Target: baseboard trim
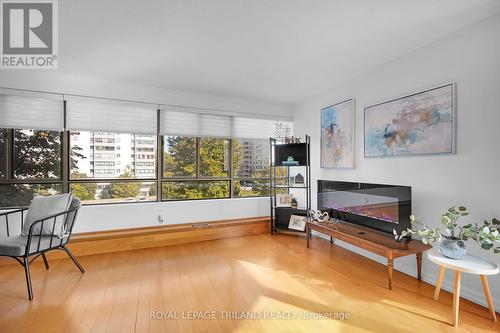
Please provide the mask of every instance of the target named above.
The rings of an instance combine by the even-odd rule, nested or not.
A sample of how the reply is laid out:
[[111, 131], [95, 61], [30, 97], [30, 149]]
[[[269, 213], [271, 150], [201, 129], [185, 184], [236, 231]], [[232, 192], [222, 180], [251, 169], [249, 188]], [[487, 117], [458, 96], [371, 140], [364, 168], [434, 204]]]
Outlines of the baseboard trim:
[[[270, 218], [266, 216], [264, 217], [257, 217], [212, 221], [169, 225], [155, 226], [136, 228], [89, 232], [73, 234], [73, 235], [68, 245], [75, 256], [82, 256], [116, 252], [181, 244], [243, 236], [262, 234], [270, 231]], [[50, 259], [57, 259], [66, 257], [65, 253], [58, 251], [52, 251], [46, 256]], [[11, 258], [0, 258], [0, 264], [16, 263]]]

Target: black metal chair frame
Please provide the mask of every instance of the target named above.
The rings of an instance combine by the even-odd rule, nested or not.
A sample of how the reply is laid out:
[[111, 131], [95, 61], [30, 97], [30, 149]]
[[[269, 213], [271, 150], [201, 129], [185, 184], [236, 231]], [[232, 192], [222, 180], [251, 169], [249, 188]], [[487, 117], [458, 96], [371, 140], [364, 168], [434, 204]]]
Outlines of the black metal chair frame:
[[[80, 206], [36, 221], [31, 225], [29, 230], [28, 239], [23, 256], [16, 256], [0, 255], [1, 256], [13, 258], [24, 267], [29, 300], [33, 300], [33, 294], [29, 267], [30, 263], [40, 256], [42, 257], [46, 270], [50, 268], [45, 254], [50, 251], [55, 250], [61, 250], [65, 251], [81, 272], [85, 273], [84, 269], [71, 252], [66, 245], [71, 237], [72, 231]], [[24, 208], [16, 210], [0, 213], [0, 217], [5, 216], [7, 236], [10, 238], [9, 215], [21, 213], [21, 230], [23, 229], [24, 217], [24, 212], [29, 208]], [[57, 221], [63, 215], [62, 224], [62, 228], [65, 232], [60, 235], [55, 234]], [[43, 236], [50, 236], [49, 246], [41, 246]], [[51, 230], [53, 232], [49, 235], [43, 233], [44, 229], [44, 225], [49, 227], [52, 222]], [[35, 250], [31, 249], [33, 243], [33, 237], [38, 237], [38, 242]], [[69, 229], [67, 229], [69, 220], [68, 215], [74, 213]], [[35, 226], [40, 225], [39, 231], [35, 233]], [[54, 241], [54, 238], [59, 238], [59, 241]]]

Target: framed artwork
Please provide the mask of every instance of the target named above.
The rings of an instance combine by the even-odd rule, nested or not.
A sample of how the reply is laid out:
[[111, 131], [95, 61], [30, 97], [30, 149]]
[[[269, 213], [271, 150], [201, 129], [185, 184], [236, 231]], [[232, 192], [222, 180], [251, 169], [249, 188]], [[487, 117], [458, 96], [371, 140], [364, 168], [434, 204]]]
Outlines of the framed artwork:
[[353, 168], [354, 166], [354, 99], [350, 99], [345, 101], [326, 107], [321, 110], [321, 168]]
[[302, 231], [305, 231], [306, 224], [307, 218], [306, 216], [292, 215], [291, 215], [288, 228], [290, 229]]
[[456, 116], [455, 97], [455, 84], [449, 84], [364, 108], [364, 157], [399, 156], [433, 154], [453, 154], [455, 150], [455, 120]]
[[278, 193], [280, 194], [276, 194], [276, 207], [291, 207], [293, 196], [292, 194], [286, 193]]

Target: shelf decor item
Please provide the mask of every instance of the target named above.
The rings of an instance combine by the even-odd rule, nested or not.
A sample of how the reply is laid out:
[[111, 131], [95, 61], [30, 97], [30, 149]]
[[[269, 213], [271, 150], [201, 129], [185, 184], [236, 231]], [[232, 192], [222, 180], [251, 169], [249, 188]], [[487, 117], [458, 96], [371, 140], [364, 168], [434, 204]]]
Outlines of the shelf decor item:
[[297, 166], [299, 165], [299, 161], [294, 160], [294, 157], [292, 156], [288, 156], [286, 161], [284, 161], [283, 160], [282, 165], [287, 166]]
[[321, 168], [353, 168], [354, 166], [354, 99], [350, 99], [345, 101], [326, 107], [321, 110]]
[[291, 215], [288, 227], [290, 229], [301, 231], [305, 231], [305, 230], [307, 218], [308, 217], [296, 215]]
[[[416, 234], [421, 237], [424, 244], [432, 243], [438, 241], [440, 242], [440, 252], [446, 257], [457, 260], [463, 259], [467, 253], [467, 248], [464, 241], [471, 239], [479, 243], [482, 249], [489, 250], [493, 249], [494, 253], [500, 253], [500, 220], [493, 218], [491, 222], [485, 220], [482, 226], [470, 224], [459, 226], [457, 222], [460, 217], [470, 215], [465, 207], [461, 206], [457, 208], [452, 207], [442, 214], [441, 222], [445, 227], [444, 233], [438, 228], [432, 228], [418, 221], [413, 214], [410, 218], [412, 224], [412, 228], [405, 230], [399, 235], [394, 231], [395, 238], [400, 240], [407, 236]], [[414, 226], [419, 226], [421, 229], [413, 229]]]
[[292, 203], [293, 195], [292, 195], [288, 193], [282, 194], [284, 193], [278, 193], [280, 194], [276, 194], [276, 207], [291, 207], [292, 205]]
[[325, 222], [329, 221], [330, 217], [327, 211], [323, 212], [322, 212], [319, 210], [310, 210], [310, 213], [309, 213], [311, 217], [314, 221], [325, 223]]
[[298, 173], [294, 178], [293, 176], [294, 184], [303, 185], [305, 181], [305, 180], [304, 176], [300, 173]]
[[428, 154], [453, 154], [455, 137], [455, 109], [455, 84], [449, 84], [364, 108], [364, 157], [419, 155]]

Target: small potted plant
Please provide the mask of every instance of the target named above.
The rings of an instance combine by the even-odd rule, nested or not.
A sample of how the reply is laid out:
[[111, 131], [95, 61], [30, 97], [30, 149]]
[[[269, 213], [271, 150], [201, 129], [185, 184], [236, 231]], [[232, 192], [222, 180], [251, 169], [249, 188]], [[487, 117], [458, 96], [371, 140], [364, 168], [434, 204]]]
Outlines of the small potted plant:
[[440, 241], [440, 250], [443, 255], [450, 258], [459, 260], [466, 256], [467, 249], [464, 241], [471, 239], [479, 243], [483, 249], [488, 250], [493, 249], [494, 253], [500, 253], [500, 220], [493, 218], [491, 222], [485, 220], [482, 226], [475, 224], [469, 224], [461, 226], [458, 223], [459, 218], [469, 214], [466, 207], [461, 206], [457, 208], [452, 207], [442, 214], [441, 223], [445, 226], [444, 233], [438, 228], [432, 228], [420, 222], [413, 215], [409, 216], [413, 227], [404, 231], [399, 236], [394, 229], [395, 238], [399, 240], [407, 236], [416, 234], [421, 237], [423, 243], [427, 244]]

